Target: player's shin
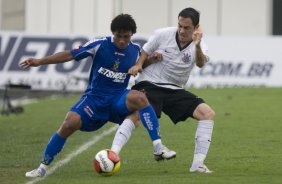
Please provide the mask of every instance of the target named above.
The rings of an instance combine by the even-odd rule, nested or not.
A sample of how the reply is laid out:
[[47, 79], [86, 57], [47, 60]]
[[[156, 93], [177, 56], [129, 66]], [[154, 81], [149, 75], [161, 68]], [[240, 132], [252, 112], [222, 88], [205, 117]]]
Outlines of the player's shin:
[[143, 125], [147, 130], [153, 143], [154, 149], [155, 151], [160, 149], [163, 145], [162, 146], [161, 138], [159, 134], [159, 124], [158, 119], [156, 115], [154, 110], [151, 105], [148, 105], [148, 106], [140, 110], [139, 111], [139, 115]]
[[139, 115], [143, 125], [147, 130], [149, 134], [152, 141], [156, 141], [154, 140], [160, 139], [159, 132], [159, 124], [158, 119], [154, 111], [154, 110], [151, 105], [148, 105], [148, 106], [144, 108], [139, 110]]
[[192, 166], [197, 167], [197, 165], [203, 164], [204, 161], [208, 152], [210, 146], [213, 128], [214, 123], [213, 120], [201, 120], [198, 122], [198, 126], [196, 131], [195, 140], [195, 146], [194, 157], [193, 161]]
[[115, 135], [112, 145], [111, 150], [118, 154], [124, 146], [128, 141], [130, 138], [132, 133], [135, 128], [135, 126], [133, 122], [129, 119], [125, 119], [121, 125], [119, 127]]
[[41, 162], [41, 163], [45, 165], [49, 165], [53, 160], [56, 155], [61, 151], [65, 143], [66, 139], [67, 138], [62, 137], [56, 132], [51, 138], [45, 149]]

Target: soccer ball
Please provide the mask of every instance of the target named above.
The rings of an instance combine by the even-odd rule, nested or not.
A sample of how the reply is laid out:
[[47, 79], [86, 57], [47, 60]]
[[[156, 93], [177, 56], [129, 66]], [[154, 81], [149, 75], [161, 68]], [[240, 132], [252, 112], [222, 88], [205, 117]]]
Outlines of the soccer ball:
[[93, 159], [93, 164], [96, 172], [101, 175], [104, 176], [111, 176], [117, 172], [120, 168], [120, 159], [118, 155], [114, 152], [108, 149], [106, 149], [99, 151], [96, 155], [94, 161]]

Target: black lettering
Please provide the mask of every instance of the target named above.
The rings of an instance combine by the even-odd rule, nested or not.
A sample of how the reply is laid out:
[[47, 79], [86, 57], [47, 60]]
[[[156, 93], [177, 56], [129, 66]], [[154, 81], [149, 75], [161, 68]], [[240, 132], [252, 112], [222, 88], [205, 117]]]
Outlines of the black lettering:
[[206, 76], [210, 75], [213, 70], [213, 66], [212, 62], [208, 62], [199, 72], [199, 75], [202, 76]]
[[[31, 41], [33, 42], [42, 42], [40, 43], [44, 42], [48, 43], [49, 46], [44, 56], [41, 57], [49, 56], [54, 54], [58, 45], [62, 43], [66, 44], [68, 41], [68, 39], [64, 38], [63, 39], [55, 38], [36, 38]], [[41, 72], [46, 72], [47, 68], [48, 70], [48, 65], [44, 65], [40, 66], [38, 71]]]
[[226, 65], [225, 63], [222, 73], [225, 75], [232, 76], [236, 76], [240, 75], [240, 72], [242, 67], [242, 63], [227, 63]]
[[200, 75], [203, 76], [236, 76], [240, 75], [240, 72], [242, 68], [242, 63], [236, 63], [228, 62], [230, 63], [220, 62], [210, 62], [209, 64], [208, 62], [204, 68], [200, 70]]
[[248, 74], [249, 77], [264, 77], [262, 76], [268, 77], [270, 76], [272, 68], [273, 68], [273, 64], [269, 63], [264, 64], [256, 63], [252, 63], [252, 64], [249, 69]]
[[[70, 50], [73, 48], [73, 44], [78, 42], [83, 43], [84, 43], [88, 40], [85, 38], [77, 38], [73, 39], [65, 38], [53, 38], [47, 37], [49, 38], [35, 37], [24, 37], [21, 41], [18, 50], [13, 59], [9, 68], [10, 71], [28, 71], [26, 70], [21, 70], [18, 66], [18, 64], [23, 57], [35, 57], [39, 50], [28, 51], [27, 48], [29, 44], [38, 43], [46, 43], [48, 44], [48, 48], [43, 56], [39, 56], [42, 57], [48, 56], [54, 54], [59, 44], [64, 44], [64, 49], [62, 50]], [[40, 66], [38, 71], [41, 72], [46, 72], [48, 68], [48, 65], [43, 65], [41, 66]], [[66, 72], [63, 67], [62, 65], [61, 65], [57, 67], [57, 68], [59, 72]], [[73, 68], [68, 71], [72, 71], [75, 70], [78, 66], [79, 65], [74, 65], [74, 68]]]
[[271, 73], [273, 66], [273, 64], [271, 63], [266, 63], [265, 65], [264, 63], [263, 69], [261, 75], [261, 76], [266, 75], [264, 76], [268, 77], [272, 74]]
[[31, 38], [27, 37], [28, 38], [22, 38], [22, 39], [19, 46], [17, 51], [13, 59], [12, 60], [11, 64], [9, 68], [10, 71], [18, 71], [25, 72], [29, 71], [29, 69], [25, 70], [20, 69], [18, 66], [19, 63], [22, 58], [22, 57], [26, 56], [30, 57], [34, 57], [35, 56], [37, 52], [35, 51], [27, 51], [26, 49], [29, 42]]
[[0, 37], [0, 71], [4, 69], [5, 64], [6, 64], [9, 57], [12, 51], [14, 46], [17, 39], [17, 37], [12, 37], [14, 36], [10, 37], [7, 45], [5, 51], [3, 48], [4, 52], [2, 54], [2, 47], [1, 49], [2, 41], [2, 37]]

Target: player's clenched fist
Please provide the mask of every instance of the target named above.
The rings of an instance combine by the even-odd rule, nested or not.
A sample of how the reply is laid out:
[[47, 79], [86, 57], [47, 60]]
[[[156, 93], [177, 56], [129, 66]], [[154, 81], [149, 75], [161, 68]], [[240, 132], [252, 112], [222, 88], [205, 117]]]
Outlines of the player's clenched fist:
[[132, 66], [128, 71], [129, 74], [135, 76], [136, 76], [138, 72], [142, 72], [143, 69], [142, 66], [141, 66], [137, 64], [133, 66]]
[[192, 38], [195, 44], [198, 45], [200, 44], [203, 34], [200, 28], [197, 28], [193, 33]]

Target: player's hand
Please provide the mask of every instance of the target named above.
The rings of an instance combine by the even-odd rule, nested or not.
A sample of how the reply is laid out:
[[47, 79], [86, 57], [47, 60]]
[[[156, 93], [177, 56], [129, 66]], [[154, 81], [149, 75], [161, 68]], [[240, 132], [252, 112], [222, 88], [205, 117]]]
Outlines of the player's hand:
[[19, 67], [22, 67], [20, 68], [26, 69], [30, 67], [36, 67], [40, 65], [40, 62], [39, 61], [41, 60], [33, 58], [30, 58], [26, 60], [20, 63], [19, 62]]
[[152, 62], [150, 63], [154, 63], [162, 60], [162, 54], [158, 52], [154, 52], [148, 59]]
[[143, 69], [142, 66], [135, 64], [137, 65], [132, 66], [128, 71], [129, 74], [135, 76], [139, 73], [137, 72], [142, 72]]
[[200, 27], [196, 29], [193, 33], [192, 38], [195, 44], [196, 45], [200, 45], [200, 44], [203, 34], [200, 28]]

